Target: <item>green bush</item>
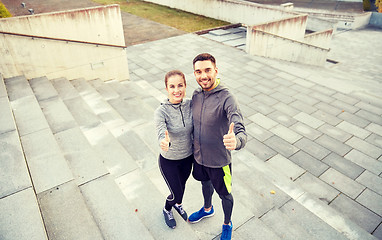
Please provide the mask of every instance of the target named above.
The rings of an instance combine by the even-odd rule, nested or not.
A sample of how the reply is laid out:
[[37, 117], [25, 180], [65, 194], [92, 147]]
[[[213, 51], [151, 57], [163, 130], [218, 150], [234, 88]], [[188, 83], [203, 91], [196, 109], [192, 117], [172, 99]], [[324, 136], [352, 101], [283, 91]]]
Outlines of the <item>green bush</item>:
[[370, 0], [363, 0], [363, 10], [366, 11], [370, 11], [371, 9], [371, 4]]
[[0, 18], [12, 17], [10, 16], [12, 16], [8, 10], [6, 8], [2, 2], [0, 2]]

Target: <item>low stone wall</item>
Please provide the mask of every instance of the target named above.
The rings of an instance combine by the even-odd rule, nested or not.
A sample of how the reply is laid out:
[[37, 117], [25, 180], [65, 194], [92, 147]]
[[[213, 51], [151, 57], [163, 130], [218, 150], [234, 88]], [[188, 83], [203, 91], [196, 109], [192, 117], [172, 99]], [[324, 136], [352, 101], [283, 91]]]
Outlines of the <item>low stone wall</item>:
[[106, 80], [113, 79], [124, 80], [129, 79], [127, 58], [124, 46], [124, 35], [120, 10], [118, 5], [112, 5], [82, 9], [2, 19], [0, 21], [0, 40], [0, 70], [6, 78], [24, 74], [28, 78], [47, 76], [48, 78], [65, 77], [69, 79], [80, 78], [90, 79], [99, 78]]
[[[248, 35], [248, 28], [247, 33], [247, 51], [249, 54], [271, 58], [300, 63], [304, 64], [315, 65], [321, 66], [325, 64], [327, 55], [329, 49], [319, 47], [299, 41], [291, 39], [289, 39], [276, 35], [259, 30], [253, 29], [250, 35]], [[262, 43], [266, 42], [266, 44]]]
[[370, 25], [375, 27], [382, 28], [382, 13], [374, 12], [373, 12], [370, 19], [370, 23], [369, 23]]
[[253, 25], [271, 21], [278, 19], [290, 17], [298, 15], [298, 14], [280, 9], [267, 7], [263, 5], [250, 2], [234, 0], [181, 0], [183, 1], [175, 0], [144, 0], [146, 1], [166, 6], [209, 17], [233, 23], [241, 23], [247, 25]]

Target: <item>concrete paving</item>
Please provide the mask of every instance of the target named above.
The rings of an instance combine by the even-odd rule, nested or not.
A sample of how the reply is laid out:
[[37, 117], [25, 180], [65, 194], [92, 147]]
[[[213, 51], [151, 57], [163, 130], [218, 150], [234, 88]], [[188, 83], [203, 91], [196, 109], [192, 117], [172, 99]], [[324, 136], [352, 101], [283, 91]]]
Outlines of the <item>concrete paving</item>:
[[[243, 113], [249, 138], [245, 149], [233, 153], [233, 174], [235, 205], [233, 216], [234, 230], [233, 239], [382, 239], [382, 69], [382, 57], [376, 49], [381, 49], [382, 30], [370, 28], [339, 32], [333, 37], [329, 58], [335, 60], [337, 64], [329, 63], [324, 67], [315, 67], [247, 55], [240, 45], [235, 46], [206, 35], [184, 34], [147, 41], [129, 46], [127, 52], [131, 80], [123, 83], [100, 83], [95, 80], [90, 82], [99, 95], [104, 94], [106, 101], [118, 114], [106, 115], [95, 108], [91, 109], [119, 143], [135, 161], [136, 165], [126, 168], [124, 176], [117, 170], [113, 180], [100, 176], [86, 184], [81, 185], [82, 197], [70, 179], [74, 177], [61, 156], [58, 162], [62, 165], [52, 166], [52, 173], [38, 165], [29, 165], [33, 178], [46, 184], [35, 185], [42, 214], [49, 226], [37, 228], [37, 233], [28, 233], [32, 229], [24, 228], [15, 236], [15, 224], [22, 226], [23, 214], [15, 209], [16, 201], [24, 201], [20, 205], [32, 213], [26, 221], [42, 225], [36, 206], [36, 201], [27, 181], [14, 184], [13, 194], [9, 195], [9, 190], [2, 187], [8, 181], [1, 181], [0, 190], [7, 190], [0, 198], [0, 208], [5, 214], [0, 217], [0, 236], [6, 239], [27, 239], [29, 234], [43, 239], [45, 229], [50, 233], [49, 238], [59, 239], [78, 234], [96, 239], [115, 239], [122, 238], [132, 232], [139, 232], [142, 239], [218, 239], [222, 215], [219, 199], [214, 195], [216, 216], [203, 222], [192, 225], [181, 222], [175, 231], [171, 231], [164, 225], [161, 213], [162, 201], [168, 192], [156, 166], [155, 144], [151, 141], [152, 131], [150, 115], [161, 99], [166, 96], [163, 81], [164, 74], [171, 69], [180, 69], [186, 74], [188, 97], [198, 86], [193, 77], [192, 58], [200, 52], [209, 52], [216, 56], [220, 79], [236, 94]], [[82, 120], [79, 108], [85, 103], [94, 107], [94, 102], [79, 85], [79, 81], [52, 80], [61, 102], [70, 110], [69, 122], [76, 117], [90, 143], [98, 141], [90, 131], [96, 130], [94, 115]], [[57, 144], [51, 135], [77, 127], [70, 124], [49, 124], [53, 126], [66, 126], [52, 133], [45, 124], [25, 125], [22, 140], [27, 160], [37, 164], [41, 159], [41, 149], [49, 153], [56, 151], [57, 146], [47, 147], [46, 142]], [[37, 80], [31, 81], [32, 88], [28, 88], [22, 80], [12, 82], [9, 78], [6, 82], [16, 121], [31, 118], [16, 109], [27, 108], [20, 104], [30, 102], [28, 98], [34, 98], [33, 105], [39, 99], [46, 104], [57, 96], [44, 91], [34, 85]], [[188, 184], [184, 202], [187, 212], [195, 211], [202, 205], [200, 185], [191, 178]], [[4, 123], [5, 128], [0, 128], [0, 146], [6, 150], [12, 148], [4, 144], [15, 131], [11, 124]], [[74, 220], [48, 215], [58, 209], [63, 212], [77, 211], [81, 218]], [[125, 226], [132, 218], [135, 224], [131, 231], [114, 231], [117, 226]], [[103, 208], [114, 198], [121, 210]], [[131, 99], [127, 93], [133, 89], [139, 89], [137, 98]], [[40, 112], [31, 114], [33, 122], [40, 122]], [[117, 184], [129, 204], [123, 204], [124, 199], [113, 184]], [[9, 224], [7, 216], [17, 215], [14, 224]], [[119, 118], [127, 120], [124, 124], [114, 124]], [[25, 174], [25, 170], [20, 167], [15, 172]], [[42, 192], [62, 183], [62, 187]], [[73, 100], [80, 101], [80, 95], [84, 99], [80, 106]], [[34, 143], [41, 145], [40, 149], [31, 148]], [[8, 111], [2, 101], [1, 109]], [[126, 214], [127, 218], [120, 218], [120, 214]], [[6, 95], [1, 91], [0, 100]], [[16, 91], [22, 85], [23, 92]], [[117, 218], [126, 223], [116, 222]]]

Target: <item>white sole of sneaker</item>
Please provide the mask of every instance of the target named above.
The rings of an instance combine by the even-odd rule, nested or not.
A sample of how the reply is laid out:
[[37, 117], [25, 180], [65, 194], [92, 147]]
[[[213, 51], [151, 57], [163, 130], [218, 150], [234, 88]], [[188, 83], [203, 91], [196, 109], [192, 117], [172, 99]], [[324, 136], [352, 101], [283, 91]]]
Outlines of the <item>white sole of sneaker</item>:
[[214, 216], [215, 212], [210, 215], [207, 215], [203, 217], [196, 221], [192, 221], [192, 222], [188, 220], [189, 223], [197, 223], [201, 221], [202, 219]]

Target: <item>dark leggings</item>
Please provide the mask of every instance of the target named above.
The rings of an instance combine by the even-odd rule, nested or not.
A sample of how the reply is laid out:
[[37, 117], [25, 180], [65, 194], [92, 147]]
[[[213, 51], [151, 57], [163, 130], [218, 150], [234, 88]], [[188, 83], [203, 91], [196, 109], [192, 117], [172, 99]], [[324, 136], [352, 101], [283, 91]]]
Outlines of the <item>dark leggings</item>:
[[192, 167], [193, 159], [193, 155], [183, 159], [179, 160], [169, 160], [165, 158], [161, 155], [159, 155], [159, 164], [160, 170], [171, 193], [167, 198], [165, 205], [165, 209], [169, 211], [176, 203], [180, 204], [182, 201], [185, 189], [186, 182], [190, 175]]
[[[221, 195], [219, 194], [220, 199], [221, 197], [224, 216], [224, 222], [225, 224], [229, 224], [231, 220], [231, 217], [233, 209], [233, 203], [234, 203], [232, 194], [226, 195]], [[208, 181], [201, 181], [202, 185], [202, 191], [204, 199], [204, 208], [208, 208], [212, 206], [212, 196], [214, 192], [214, 188], [210, 180]]]

